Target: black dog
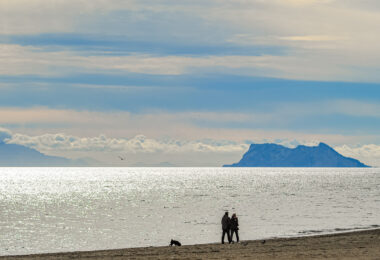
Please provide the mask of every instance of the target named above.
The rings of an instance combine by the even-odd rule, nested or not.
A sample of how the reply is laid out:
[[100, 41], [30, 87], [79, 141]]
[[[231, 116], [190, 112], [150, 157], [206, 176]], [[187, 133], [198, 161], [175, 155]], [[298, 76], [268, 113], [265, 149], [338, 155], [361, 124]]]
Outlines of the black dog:
[[181, 243], [178, 241], [172, 239], [170, 243], [170, 246], [174, 246], [173, 245], [177, 246], [181, 246]]

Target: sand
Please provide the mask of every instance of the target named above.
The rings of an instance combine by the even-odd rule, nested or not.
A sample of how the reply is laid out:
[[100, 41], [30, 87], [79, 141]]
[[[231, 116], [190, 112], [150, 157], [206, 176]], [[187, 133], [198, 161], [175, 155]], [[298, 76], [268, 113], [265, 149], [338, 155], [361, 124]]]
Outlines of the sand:
[[263, 245], [262, 241], [243, 241], [237, 244], [213, 244], [187, 245], [180, 247], [158, 247], [136, 248], [82, 252], [75, 252], [16, 256], [0, 257], [0, 259], [108, 259], [380, 259], [380, 229], [374, 230], [306, 237], [268, 239]]

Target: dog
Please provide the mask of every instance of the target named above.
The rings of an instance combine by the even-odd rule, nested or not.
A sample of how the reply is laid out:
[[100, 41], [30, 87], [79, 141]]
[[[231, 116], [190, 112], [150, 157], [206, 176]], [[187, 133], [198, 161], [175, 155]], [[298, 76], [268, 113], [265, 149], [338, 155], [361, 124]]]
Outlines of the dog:
[[172, 239], [170, 243], [170, 246], [174, 246], [172, 245], [177, 246], [181, 246], [181, 243], [178, 241]]

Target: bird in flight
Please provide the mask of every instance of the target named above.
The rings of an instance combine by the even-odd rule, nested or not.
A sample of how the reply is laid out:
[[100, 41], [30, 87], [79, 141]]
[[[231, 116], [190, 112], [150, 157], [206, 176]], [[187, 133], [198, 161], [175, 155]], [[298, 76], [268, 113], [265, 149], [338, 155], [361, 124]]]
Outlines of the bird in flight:
[[125, 160], [125, 158], [121, 156], [117, 156], [121, 159], [119, 160]]

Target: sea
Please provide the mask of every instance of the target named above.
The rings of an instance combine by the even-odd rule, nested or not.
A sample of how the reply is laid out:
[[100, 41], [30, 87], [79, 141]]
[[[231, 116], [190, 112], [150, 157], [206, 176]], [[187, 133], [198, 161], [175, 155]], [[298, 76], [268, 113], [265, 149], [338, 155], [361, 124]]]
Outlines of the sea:
[[219, 243], [221, 239], [221, 219], [225, 211], [238, 214], [241, 240], [266, 239], [276, 237], [287, 237], [304, 236], [380, 228], [380, 168], [374, 168], [0, 168], [0, 255], [14, 255], [53, 252], [79, 251], [154, 246], [167, 246], [172, 238], [184, 244]]

